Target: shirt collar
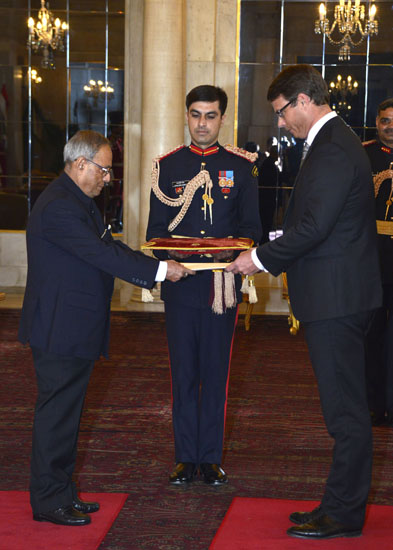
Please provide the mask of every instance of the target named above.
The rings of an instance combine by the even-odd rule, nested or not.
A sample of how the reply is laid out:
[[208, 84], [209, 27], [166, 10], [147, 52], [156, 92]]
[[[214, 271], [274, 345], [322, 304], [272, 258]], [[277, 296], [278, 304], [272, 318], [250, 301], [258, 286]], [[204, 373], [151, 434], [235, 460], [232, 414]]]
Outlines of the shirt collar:
[[337, 116], [337, 113], [334, 111], [330, 111], [329, 113], [325, 115], [316, 122], [311, 128], [307, 136], [306, 141], [307, 142], [310, 147], [317, 134], [320, 130], [328, 121]]

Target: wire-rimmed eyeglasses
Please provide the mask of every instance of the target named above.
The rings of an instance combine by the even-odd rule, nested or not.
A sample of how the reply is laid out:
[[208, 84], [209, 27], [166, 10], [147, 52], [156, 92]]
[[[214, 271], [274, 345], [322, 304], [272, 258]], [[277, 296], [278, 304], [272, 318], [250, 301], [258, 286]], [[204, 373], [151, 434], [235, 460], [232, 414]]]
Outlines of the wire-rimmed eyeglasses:
[[283, 118], [285, 109], [296, 101], [297, 100], [292, 99], [280, 109], [278, 109], [275, 113], [279, 118]]
[[100, 165], [92, 160], [87, 158], [85, 158], [85, 160], [93, 164], [99, 168], [101, 170], [103, 177], [105, 177], [109, 175], [111, 178], [111, 174], [112, 168], [110, 168], [104, 167]]

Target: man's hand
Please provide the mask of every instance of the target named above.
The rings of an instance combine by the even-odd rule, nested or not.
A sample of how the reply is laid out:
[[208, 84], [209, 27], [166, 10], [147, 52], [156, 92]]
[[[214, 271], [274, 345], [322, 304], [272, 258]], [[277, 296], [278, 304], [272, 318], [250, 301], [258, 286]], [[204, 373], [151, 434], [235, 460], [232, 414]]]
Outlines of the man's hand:
[[244, 275], [253, 275], [259, 271], [258, 267], [253, 262], [251, 255], [252, 250], [251, 249], [241, 253], [234, 262], [230, 263], [225, 269], [225, 271], [234, 273], [235, 274], [240, 273]]
[[178, 261], [180, 261], [190, 255], [187, 253], [174, 250], [169, 250], [168, 253], [170, 257]]
[[213, 255], [213, 259], [217, 261], [227, 261], [232, 260], [234, 255], [234, 251], [232, 250], [225, 250], [216, 253]]
[[187, 277], [189, 275], [194, 275], [195, 271], [190, 270], [179, 263], [173, 260], [166, 261], [167, 265], [167, 270], [166, 279], [172, 282], [176, 282], [183, 278]]

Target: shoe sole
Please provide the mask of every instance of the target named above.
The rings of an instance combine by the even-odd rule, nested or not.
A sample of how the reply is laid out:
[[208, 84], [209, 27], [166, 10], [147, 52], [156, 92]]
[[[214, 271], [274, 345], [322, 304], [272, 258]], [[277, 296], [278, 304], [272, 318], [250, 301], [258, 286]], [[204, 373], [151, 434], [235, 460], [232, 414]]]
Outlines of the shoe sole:
[[58, 521], [54, 521], [49, 519], [38, 517], [33, 516], [33, 520], [35, 521], [42, 522], [47, 522], [59, 525], [74, 527], [87, 525], [91, 523], [91, 521], [87, 521], [82, 523], [66, 523]]
[[304, 535], [292, 533], [287, 532], [288, 535], [295, 538], [309, 539], [316, 540], [324, 540], [336, 538], [353, 538], [362, 536], [362, 532], [361, 531], [357, 531], [355, 532], [348, 533], [342, 534], [335, 534], [327, 536], [320, 536]]

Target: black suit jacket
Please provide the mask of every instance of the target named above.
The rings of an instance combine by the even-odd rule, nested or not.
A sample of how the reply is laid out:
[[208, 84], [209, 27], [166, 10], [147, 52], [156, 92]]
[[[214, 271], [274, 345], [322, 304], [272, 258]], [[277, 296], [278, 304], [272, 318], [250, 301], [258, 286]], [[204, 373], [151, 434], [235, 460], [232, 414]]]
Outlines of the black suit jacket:
[[289, 295], [294, 314], [299, 320], [304, 322], [345, 316], [376, 308], [381, 305], [382, 295], [378, 261], [372, 177], [369, 161], [358, 138], [340, 117], [334, 117], [325, 124], [317, 134], [299, 171], [285, 217], [283, 236], [258, 248], [257, 255], [264, 266], [274, 275], [287, 271]]
[[79, 357], [95, 360], [102, 354], [108, 355], [110, 304], [115, 276], [142, 287], [151, 288], [154, 284], [159, 262], [139, 252], [135, 252], [119, 241], [114, 240], [109, 232], [105, 232], [101, 216], [94, 201], [85, 195], [67, 174], [63, 173], [59, 178], [50, 184], [38, 199], [32, 211], [27, 228], [28, 275], [19, 331], [19, 339], [47, 352], [74, 357]]

